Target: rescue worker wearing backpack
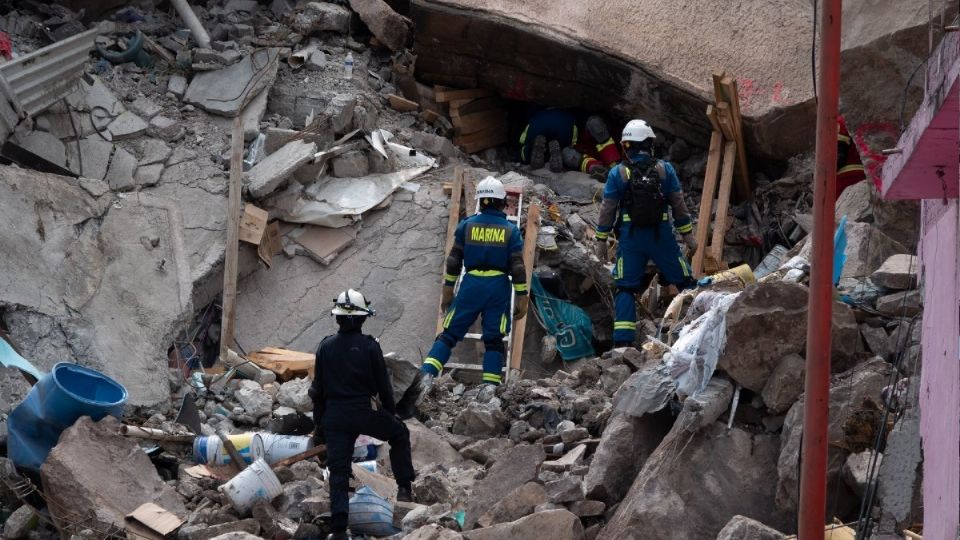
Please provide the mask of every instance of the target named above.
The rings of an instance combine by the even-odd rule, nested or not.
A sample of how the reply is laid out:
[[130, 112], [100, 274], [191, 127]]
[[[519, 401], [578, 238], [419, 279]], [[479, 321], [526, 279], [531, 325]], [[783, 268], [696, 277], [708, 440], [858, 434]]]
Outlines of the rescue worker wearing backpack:
[[[671, 163], [653, 158], [652, 152], [655, 133], [644, 120], [634, 119], [627, 123], [623, 131], [621, 142], [625, 158], [620, 165], [611, 168], [607, 176], [595, 239], [605, 247], [611, 232], [615, 232], [619, 241], [613, 273], [617, 290], [615, 298], [614, 342], [616, 347], [633, 345], [636, 337], [635, 296], [642, 288], [648, 260], [653, 259], [660, 272], [661, 282], [683, 289], [694, 287], [695, 283], [690, 265], [684, 258], [675, 237], [674, 228], [680, 233], [692, 253], [697, 247], [690, 214], [686, 206], [678, 177]], [[668, 207], [672, 208], [672, 223]]]

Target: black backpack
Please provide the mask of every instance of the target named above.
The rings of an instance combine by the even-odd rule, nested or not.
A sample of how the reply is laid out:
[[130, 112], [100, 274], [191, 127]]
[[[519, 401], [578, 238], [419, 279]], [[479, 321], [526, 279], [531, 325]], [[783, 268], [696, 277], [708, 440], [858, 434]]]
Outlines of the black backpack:
[[627, 188], [623, 202], [623, 208], [630, 217], [631, 227], [656, 227], [662, 222], [664, 213], [667, 207], [667, 199], [662, 190], [661, 181], [666, 175], [665, 167], [659, 160], [650, 164], [642, 165], [632, 163], [625, 166]]

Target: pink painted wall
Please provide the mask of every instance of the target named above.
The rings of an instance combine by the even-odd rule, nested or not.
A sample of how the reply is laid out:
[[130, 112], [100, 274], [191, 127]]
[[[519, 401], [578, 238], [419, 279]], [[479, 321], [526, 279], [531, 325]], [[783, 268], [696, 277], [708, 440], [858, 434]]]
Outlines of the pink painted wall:
[[924, 293], [924, 309], [922, 327], [922, 360], [920, 402], [924, 461], [923, 465], [924, 537], [936, 540], [957, 539], [960, 520], [960, 270], [958, 200], [954, 198], [946, 203], [939, 199], [923, 201], [923, 225], [920, 255]]

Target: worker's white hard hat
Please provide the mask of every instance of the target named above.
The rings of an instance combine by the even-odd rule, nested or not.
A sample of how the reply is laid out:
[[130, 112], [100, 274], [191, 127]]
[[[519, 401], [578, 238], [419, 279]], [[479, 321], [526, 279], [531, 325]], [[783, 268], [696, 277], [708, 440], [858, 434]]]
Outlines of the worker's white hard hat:
[[639, 119], [634, 119], [627, 123], [622, 133], [621, 141], [642, 142], [648, 139], [654, 139], [656, 136], [652, 128], [648, 125], [646, 121]]
[[502, 200], [506, 198], [506, 191], [501, 181], [491, 176], [488, 176], [477, 185], [476, 192], [477, 199], [489, 198]]
[[331, 312], [334, 315], [363, 316], [372, 316], [376, 313], [370, 308], [368, 303], [364, 296], [360, 292], [353, 289], [349, 289], [340, 293], [338, 297], [334, 300], [335, 306]]

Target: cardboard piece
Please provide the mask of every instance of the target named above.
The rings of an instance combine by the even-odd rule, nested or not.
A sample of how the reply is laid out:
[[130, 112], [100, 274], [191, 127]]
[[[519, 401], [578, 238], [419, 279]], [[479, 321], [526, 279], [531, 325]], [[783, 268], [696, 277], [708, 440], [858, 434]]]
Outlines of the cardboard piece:
[[241, 241], [250, 243], [259, 246], [264, 235], [268, 219], [268, 212], [251, 204], [247, 203], [244, 207], [240, 223], [240, 233], [239, 238]]
[[126, 516], [128, 523], [128, 538], [162, 539], [171, 534], [183, 524], [184, 520], [154, 503], [145, 503]]
[[330, 264], [338, 254], [351, 245], [356, 240], [356, 232], [352, 227], [334, 228], [307, 225], [294, 240], [305, 249], [310, 257], [325, 266]]
[[273, 221], [267, 225], [264, 231], [263, 237], [258, 247], [258, 256], [269, 269], [272, 264], [272, 257], [282, 251], [282, 243], [280, 237], [280, 229], [278, 221]]

